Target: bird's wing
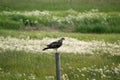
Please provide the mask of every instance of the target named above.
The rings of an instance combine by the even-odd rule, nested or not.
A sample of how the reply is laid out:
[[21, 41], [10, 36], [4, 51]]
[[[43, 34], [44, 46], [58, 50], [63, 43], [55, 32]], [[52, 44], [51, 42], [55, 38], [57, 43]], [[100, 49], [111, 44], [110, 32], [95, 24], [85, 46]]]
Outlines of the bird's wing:
[[48, 46], [53, 45], [51, 44], [56, 44], [58, 42], [56, 41], [53, 42], [47, 45]]
[[53, 42], [47, 45], [49, 47], [53, 47], [53, 48], [59, 45], [58, 41], [54, 41], [56, 42]]

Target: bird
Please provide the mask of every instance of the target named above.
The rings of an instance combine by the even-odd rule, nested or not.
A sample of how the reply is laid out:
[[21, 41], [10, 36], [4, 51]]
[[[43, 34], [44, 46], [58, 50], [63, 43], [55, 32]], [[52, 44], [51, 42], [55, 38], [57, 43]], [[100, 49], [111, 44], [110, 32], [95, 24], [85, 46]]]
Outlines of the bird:
[[43, 51], [49, 49], [55, 49], [57, 53], [57, 49], [62, 46], [63, 40], [65, 40], [65, 38], [62, 38], [58, 40], [51, 43], [47, 45], [48, 46], [44, 48]]

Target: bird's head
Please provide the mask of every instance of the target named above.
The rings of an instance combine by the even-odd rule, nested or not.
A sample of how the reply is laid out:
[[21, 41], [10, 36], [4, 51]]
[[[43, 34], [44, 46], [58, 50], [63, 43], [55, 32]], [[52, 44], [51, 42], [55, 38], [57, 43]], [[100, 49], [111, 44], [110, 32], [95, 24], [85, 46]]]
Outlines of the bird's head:
[[64, 38], [59, 39], [62, 40], [62, 41], [66, 39]]

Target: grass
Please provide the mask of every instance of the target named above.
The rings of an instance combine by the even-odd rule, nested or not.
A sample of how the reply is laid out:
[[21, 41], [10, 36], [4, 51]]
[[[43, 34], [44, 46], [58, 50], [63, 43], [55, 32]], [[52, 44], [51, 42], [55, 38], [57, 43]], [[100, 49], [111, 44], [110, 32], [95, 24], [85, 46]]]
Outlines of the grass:
[[[54, 61], [53, 63], [54, 59], [53, 56], [49, 56], [41, 54], [26, 53], [26, 52], [21, 51], [15, 52], [17, 51], [10, 51], [9, 53], [9, 50], [1, 53], [0, 54], [0, 67], [2, 68], [3, 72], [3, 74], [1, 73], [2, 71], [0, 73], [1, 74], [0, 79], [6, 80], [7, 79], [11, 80], [16, 79], [17, 79], [21, 80], [27, 78], [28, 80], [28, 76], [32, 75], [30, 74], [35, 74], [39, 78], [43, 80], [45, 79], [45, 76], [50, 75], [55, 75], [55, 70]], [[23, 76], [21, 78], [16, 75], [18, 74], [19, 76], [19, 73], [23, 75], [23, 73], [25, 73], [25, 74], [24, 78]], [[10, 72], [10, 76], [9, 74], [7, 75], [8, 72]], [[4, 60], [4, 64], [3, 62]]]
[[[3, 80], [27, 80], [51, 80], [55, 79], [55, 58], [54, 53], [48, 53], [50, 54], [44, 53], [35, 53], [22, 51], [8, 50], [2, 50], [0, 47], [0, 79]], [[120, 56], [118, 55], [112, 55], [108, 54], [95, 51], [94, 53], [98, 53], [96, 54], [85, 54], [61, 53], [61, 76], [62, 80], [85, 80], [89, 79], [90, 80], [118, 80], [120, 79], [119, 74], [120, 76]], [[58, 37], [69, 37], [76, 38], [80, 40], [88, 41], [93, 40], [104, 40], [107, 42], [112, 42], [114, 43], [120, 40], [120, 34], [91, 34], [73, 33], [57, 32], [53, 32], [43, 31], [39, 32], [33, 31], [27, 31], [9, 30], [0, 30], [0, 36], [2, 37], [6, 37], [11, 36], [9, 37], [23, 38], [27, 38], [28, 36], [32, 39], [41, 39], [45, 37], [55, 38]]]
[[90, 34], [76, 33], [70, 33], [55, 31], [49, 31], [49, 34], [48, 31], [38, 31], [40, 32], [32, 31], [25, 31], [11, 30], [5, 30], [1, 29], [0, 32], [0, 36], [6, 37], [10, 36], [11, 37], [22, 38], [27, 39], [25, 38], [30, 37], [32, 39], [43, 39], [45, 37], [53, 38], [66, 37], [77, 38], [75, 39], [87, 41], [96, 40], [100, 41], [103, 40], [107, 42], [116, 42], [120, 40], [120, 34]]
[[[20, 0], [8, 0], [10, 1], [4, 0], [0, 0], [0, 13], [1, 11], [0, 18], [0, 29], [14, 29], [19, 30], [27, 27], [30, 26], [30, 28], [41, 29], [51, 28], [52, 27], [57, 30], [64, 31], [69, 32], [67, 31], [73, 32], [92, 33], [120, 33], [120, 20], [119, 11], [120, 13], [119, 5], [120, 1], [119, 0], [113, 1], [115, 0], [88, 0], [73, 0], [59, 0], [61, 1], [53, 0], [24, 0], [18, 1]], [[35, 12], [35, 10], [42, 11], [45, 15], [41, 15], [35, 16], [36, 13], [33, 13], [34, 14], [30, 16], [22, 15], [21, 13], [25, 11], [28, 12], [27, 14], [31, 13], [29, 11], [33, 12], [33, 11]], [[3, 13], [3, 11], [7, 11], [10, 13], [17, 11], [15, 14], [7, 14]], [[92, 15], [90, 11], [92, 10], [95, 9], [100, 10], [97, 12], [92, 12]], [[47, 11], [53, 14], [50, 14], [46, 15], [46, 14], [48, 14], [43, 11]], [[21, 14], [16, 14], [16, 13], [20, 13]], [[80, 16], [79, 13], [82, 13]]]
[[[119, 7], [120, 1], [118, 0], [65, 0], [0, 0], [0, 37], [13, 37], [22, 39], [23, 38], [38, 39], [42, 39], [46, 37], [52, 38], [67, 37], [75, 38], [79, 40], [89, 41], [93, 40], [97, 40], [99, 41], [104, 40], [105, 42], [116, 43], [120, 40], [120, 27], [120, 14], [119, 16], [120, 8], [119, 10], [120, 6]], [[95, 52], [93, 53], [97, 53], [99, 54], [85, 54], [61, 53], [61, 76], [62, 80], [120, 80], [120, 56], [118, 55], [112, 55], [103, 53], [100, 51], [95, 50]], [[55, 80], [55, 58], [54, 53], [46, 54], [48, 53], [35, 53], [22, 51], [8, 50], [2, 50], [2, 48], [0, 48], [0, 80]], [[31, 12], [36, 10], [45, 11], [45, 10], [52, 13], [51, 16], [47, 16], [46, 13], [42, 16], [37, 16], [31, 15], [33, 16], [27, 16], [19, 14], [6, 14], [2, 12], [4, 11], [8, 11], [6, 12], [13, 13], [14, 11], [21, 12], [25, 12], [23, 11]], [[92, 12], [92, 16], [88, 12], [92, 9], [97, 9], [100, 11], [96, 12]], [[80, 16], [84, 17], [85, 18], [78, 20], [80, 21], [75, 20]], [[52, 16], [56, 16], [57, 20], [52, 21]], [[75, 16], [79, 13], [83, 13], [84, 15]], [[59, 24], [59, 20], [63, 20], [63, 22]], [[25, 30], [25, 28], [31, 28], [31, 30]], [[40, 30], [33, 30], [34, 28]], [[101, 34], [95, 34], [97, 33], [103, 33]], [[112, 33], [113, 34], [108, 34], [108, 33]], [[102, 12], [102, 17], [101, 15]], [[88, 15], [87, 17], [85, 16]], [[70, 24], [69, 22], [70, 19]]]
[[[53, 53], [48, 54], [34, 53], [29, 53], [22, 51], [15, 51], [5, 50], [7, 51], [0, 52], [0, 79], [5, 80], [11, 80], [15, 79], [20, 80], [26, 79], [31, 80], [33, 79], [38, 80], [51, 80], [51, 78], [55, 78], [55, 61], [54, 57], [55, 57]], [[101, 54], [95, 55], [91, 55], [73, 54], [66, 54], [62, 53], [61, 56], [61, 74], [62, 76], [66, 75], [69, 79], [70, 80], [76, 79], [77, 80], [82, 79], [80, 80], [85, 80], [86, 78], [93, 79], [93, 78], [103, 80], [118, 80], [119, 78], [118, 74], [114, 73], [114, 71], [109, 73], [110, 74], [105, 74], [111, 76], [111, 78], [110, 79], [105, 77], [106, 78], [101, 78], [101, 77], [100, 73], [95, 72], [97, 76], [95, 76], [91, 73], [90, 75], [90, 73], [83, 70], [84, 71], [79, 72], [78, 69], [81, 69], [85, 67], [88, 69], [92, 67], [93, 65], [93, 70], [98, 69], [96, 68], [100, 69], [100, 68], [104, 70], [104, 66], [108, 65], [109, 68], [106, 69], [108, 69], [114, 67], [120, 63], [120, 56], [114, 56]], [[85, 75], [85, 77], [80, 75], [83, 74]], [[76, 77], [77, 74], [80, 77]], [[64, 78], [63, 76], [62, 78]], [[49, 79], [46, 79], [47, 78]]]
[[101, 11], [107, 12], [112, 11], [120, 11], [119, 9], [119, 5], [120, 1], [118, 0], [100, 0], [102, 1], [96, 0], [88, 0], [90, 1], [86, 0], [58, 0], [60, 1], [56, 0], [20, 0], [22, 1], [16, 0], [8, 0], [10, 1], [4, 0], [0, 0], [0, 11], [6, 10], [8, 11], [12, 11], [16, 10], [21, 11], [19, 10], [23, 11], [38, 10], [49, 10], [53, 11], [66, 10], [71, 9], [71, 8], [75, 10], [80, 11], [90, 10], [96, 8], [100, 10]]

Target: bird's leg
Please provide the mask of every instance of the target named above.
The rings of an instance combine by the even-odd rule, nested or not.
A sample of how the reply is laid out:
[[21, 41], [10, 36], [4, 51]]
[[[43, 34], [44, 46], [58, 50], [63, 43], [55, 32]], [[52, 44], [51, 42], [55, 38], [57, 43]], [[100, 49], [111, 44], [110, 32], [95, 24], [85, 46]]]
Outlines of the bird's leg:
[[56, 51], [57, 54], [57, 49], [55, 49]]

